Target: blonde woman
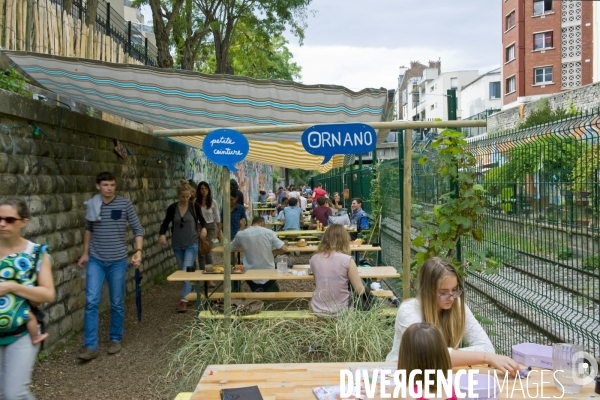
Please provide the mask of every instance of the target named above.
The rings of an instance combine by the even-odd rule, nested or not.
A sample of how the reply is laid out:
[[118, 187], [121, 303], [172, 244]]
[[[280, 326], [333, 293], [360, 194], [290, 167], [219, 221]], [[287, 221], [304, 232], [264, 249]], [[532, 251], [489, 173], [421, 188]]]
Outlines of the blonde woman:
[[348, 309], [352, 305], [349, 287], [349, 282], [357, 294], [362, 295], [365, 291], [365, 287], [359, 275], [356, 264], [350, 255], [350, 238], [344, 226], [337, 224], [331, 224], [325, 232], [316, 253], [310, 260], [310, 264], [315, 280], [316, 287], [311, 300], [310, 306], [313, 313], [335, 316]]
[[[166, 215], [161, 225], [159, 232], [159, 243], [163, 246], [167, 245], [166, 233], [170, 224], [172, 224], [171, 231], [172, 232], [171, 243], [176, 259], [180, 269], [184, 270], [191, 268], [195, 269], [195, 263], [198, 252], [198, 247], [199, 237], [206, 237], [207, 233], [205, 220], [202, 214], [201, 208], [198, 203], [190, 201], [193, 191], [191, 187], [185, 179], [181, 179], [180, 184], [176, 187], [179, 201], [172, 204], [167, 208]], [[187, 307], [187, 301], [185, 298], [191, 291], [191, 285], [189, 281], [185, 281], [182, 288], [181, 297], [177, 307], [177, 312], [185, 312]], [[197, 228], [197, 222], [200, 226], [200, 232]]]
[[[465, 295], [462, 282], [452, 265], [442, 258], [435, 257], [426, 261], [421, 268], [418, 278], [417, 297], [402, 302], [397, 314], [395, 324], [395, 334], [393, 346], [385, 361], [397, 361], [403, 335], [407, 328], [416, 323], [427, 322], [432, 324], [440, 330], [447, 344], [453, 367], [457, 367], [478, 364], [488, 364], [504, 372], [508, 372], [513, 376], [518, 370], [518, 364], [508, 357], [497, 355], [487, 335], [465, 303]], [[458, 349], [464, 339], [468, 342], [469, 347]]]

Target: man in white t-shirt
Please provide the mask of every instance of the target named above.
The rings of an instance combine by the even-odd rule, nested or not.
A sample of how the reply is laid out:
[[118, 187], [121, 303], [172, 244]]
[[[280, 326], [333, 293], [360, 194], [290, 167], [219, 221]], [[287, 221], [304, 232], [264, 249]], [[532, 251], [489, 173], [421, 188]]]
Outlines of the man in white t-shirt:
[[299, 197], [300, 201], [300, 207], [304, 213], [305, 210], [306, 212], [307, 204], [307, 199], [303, 196], [301, 196]]
[[[265, 221], [263, 217], [255, 217], [252, 221], [252, 225], [244, 230], [237, 233], [234, 239], [231, 243], [231, 251], [243, 249], [243, 263], [245, 269], [275, 269], [274, 254], [283, 254], [287, 252], [287, 248], [284, 243], [277, 237], [276, 233], [269, 229], [265, 228]], [[279, 291], [279, 288], [275, 280], [255, 280], [246, 282], [253, 292]]]

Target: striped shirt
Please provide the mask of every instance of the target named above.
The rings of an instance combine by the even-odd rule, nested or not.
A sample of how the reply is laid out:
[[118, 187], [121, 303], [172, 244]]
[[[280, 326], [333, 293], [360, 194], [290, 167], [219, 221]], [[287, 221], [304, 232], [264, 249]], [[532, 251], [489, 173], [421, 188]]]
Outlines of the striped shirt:
[[128, 222], [136, 238], [143, 236], [143, 229], [131, 201], [121, 196], [117, 196], [109, 203], [103, 203], [100, 212], [101, 220], [94, 222], [86, 221], [85, 229], [92, 232], [92, 236], [90, 246], [90, 255], [102, 261], [108, 262], [126, 259], [128, 255], [127, 245], [125, 237]]

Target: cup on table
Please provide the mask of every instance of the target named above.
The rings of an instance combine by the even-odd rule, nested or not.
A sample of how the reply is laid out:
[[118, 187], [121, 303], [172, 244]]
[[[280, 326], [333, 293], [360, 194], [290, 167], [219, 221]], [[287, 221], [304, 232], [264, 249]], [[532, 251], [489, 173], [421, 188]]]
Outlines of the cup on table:
[[351, 222], [350, 226], [350, 230], [357, 230], [357, 224], [352, 222]]
[[276, 257], [276, 263], [277, 269], [279, 273], [286, 273], [288, 268], [288, 259], [287, 255], [279, 255], [277, 256]]
[[582, 345], [563, 343], [553, 344], [553, 368], [555, 372], [554, 377], [554, 386], [560, 391], [569, 394], [576, 394], [580, 392], [582, 385], [577, 383], [578, 381], [578, 371], [577, 369], [580, 362], [584, 361], [579, 359], [583, 357], [583, 349]]

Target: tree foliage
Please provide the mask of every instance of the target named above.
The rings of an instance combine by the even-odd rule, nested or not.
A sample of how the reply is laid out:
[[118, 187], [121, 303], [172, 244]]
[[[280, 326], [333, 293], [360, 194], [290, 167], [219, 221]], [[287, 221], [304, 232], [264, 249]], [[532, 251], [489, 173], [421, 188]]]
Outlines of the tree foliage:
[[569, 101], [569, 105], [567, 109], [563, 107], [559, 107], [553, 111], [549, 106], [547, 98], [542, 98], [536, 102], [532, 110], [525, 120], [525, 121], [519, 124], [518, 129], [524, 129], [540, 125], [557, 121], [569, 117], [578, 115], [578, 110], [574, 107], [571, 98]]

